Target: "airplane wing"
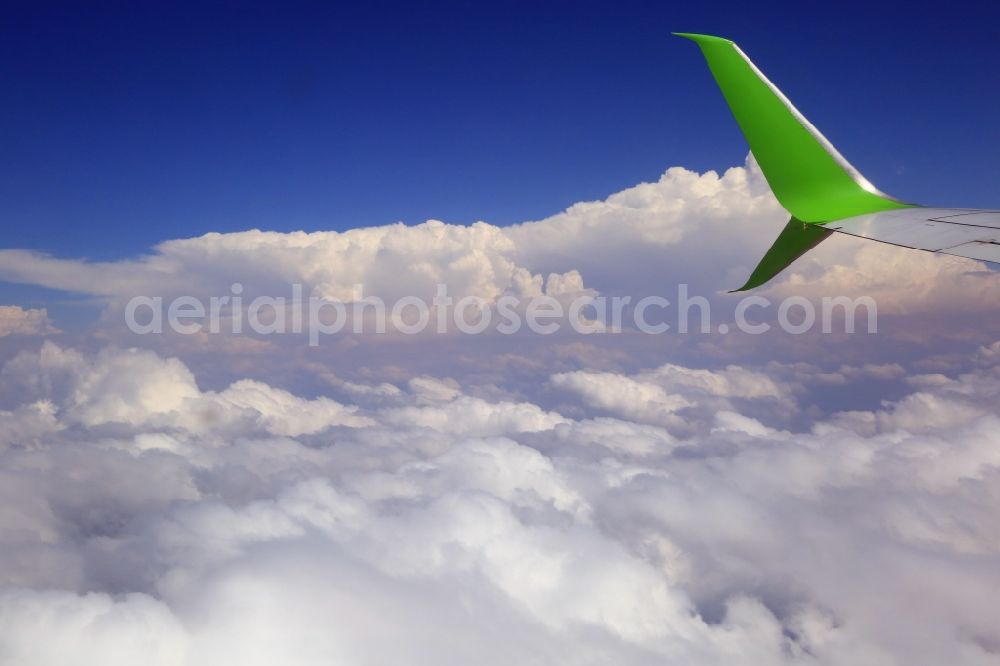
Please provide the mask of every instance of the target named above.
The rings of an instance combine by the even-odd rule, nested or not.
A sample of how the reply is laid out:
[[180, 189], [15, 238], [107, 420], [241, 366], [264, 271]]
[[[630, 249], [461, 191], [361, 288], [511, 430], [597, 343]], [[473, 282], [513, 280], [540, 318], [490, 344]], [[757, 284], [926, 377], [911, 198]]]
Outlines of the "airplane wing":
[[892, 244], [1000, 264], [1000, 211], [988, 211], [953, 209], [913, 208], [904, 210], [868, 214], [828, 223], [822, 226], [830, 230]]
[[688, 33], [674, 33], [697, 43], [776, 198], [793, 216], [746, 283], [738, 292], [765, 284], [833, 231], [907, 247], [1000, 263], [1000, 211], [929, 208], [900, 201], [878, 190], [854, 168], [732, 41], [718, 37]]

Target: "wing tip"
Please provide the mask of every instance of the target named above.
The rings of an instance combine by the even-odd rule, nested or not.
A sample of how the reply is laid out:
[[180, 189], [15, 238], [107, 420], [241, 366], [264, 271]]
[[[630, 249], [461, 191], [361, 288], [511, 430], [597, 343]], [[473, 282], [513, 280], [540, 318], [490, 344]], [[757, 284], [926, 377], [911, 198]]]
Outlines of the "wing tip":
[[671, 32], [672, 35], [691, 40], [701, 46], [709, 44], [723, 44], [734, 45], [735, 43], [731, 40], [726, 38], [698, 33], [676, 32]]

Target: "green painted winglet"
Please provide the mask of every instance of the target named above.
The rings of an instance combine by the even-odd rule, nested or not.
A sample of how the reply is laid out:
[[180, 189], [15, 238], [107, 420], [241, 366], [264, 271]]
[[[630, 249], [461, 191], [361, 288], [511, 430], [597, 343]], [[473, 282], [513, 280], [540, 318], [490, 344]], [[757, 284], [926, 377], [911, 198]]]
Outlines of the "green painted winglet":
[[833, 231], [816, 224], [809, 224], [792, 217], [743, 286], [729, 293], [749, 290], [765, 284], [790, 265], [797, 259], [831, 235]]
[[852, 216], [911, 206], [882, 193], [863, 177], [763, 74], [732, 41], [718, 37], [687, 33], [674, 33], [698, 44], [765, 177], [778, 200], [796, 218], [807, 223], [823, 223]]

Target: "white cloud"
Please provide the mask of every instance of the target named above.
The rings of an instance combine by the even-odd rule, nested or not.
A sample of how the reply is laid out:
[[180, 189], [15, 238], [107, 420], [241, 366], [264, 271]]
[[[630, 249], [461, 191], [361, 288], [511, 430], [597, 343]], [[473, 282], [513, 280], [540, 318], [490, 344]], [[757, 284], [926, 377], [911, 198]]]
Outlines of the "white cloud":
[[[658, 295], [672, 301], [666, 319], [677, 336], [678, 284], [689, 284], [689, 294], [709, 299], [713, 325], [724, 323], [734, 331], [733, 311], [741, 296], [723, 293], [745, 281], [787, 219], [752, 160], [745, 166], [701, 174], [674, 166], [657, 180], [620, 191], [600, 201], [578, 203], [549, 218], [502, 228], [482, 222], [467, 227], [434, 221], [412, 226], [398, 224], [336, 232], [275, 232], [254, 230], [163, 241], [142, 257], [109, 262], [60, 259], [20, 250], [0, 250], [0, 278], [100, 296], [107, 308], [98, 326], [102, 336], [124, 346], [151, 345], [171, 354], [209, 352], [227, 356], [275, 357], [277, 348], [304, 343], [294, 336], [257, 337], [227, 333], [186, 336], [134, 336], [124, 327], [123, 306], [131, 296], [194, 296], [208, 307], [210, 298], [230, 296], [233, 283], [242, 284], [244, 305], [257, 296], [292, 299], [292, 284], [302, 284], [304, 293], [353, 300], [362, 294], [382, 297], [390, 306], [405, 295], [431, 301], [440, 282], [454, 299], [475, 295], [490, 303], [502, 295], [525, 297], [546, 293], [565, 299], [577, 294], [628, 295], [634, 304], [645, 295]], [[969, 348], [991, 343], [1000, 330], [1000, 324], [980, 314], [1000, 304], [995, 273], [978, 263], [834, 235], [758, 293], [776, 300], [792, 295], [805, 296], [817, 304], [825, 296], [872, 297], [876, 301], [880, 335], [912, 346], [928, 339], [945, 339]], [[839, 358], [833, 347], [782, 336], [711, 335], [699, 351], [720, 360], [775, 357], [799, 348], [795, 361]], [[853, 359], [851, 365], [898, 363], [907, 349], [901, 346], [880, 355]], [[329, 345], [377, 344], [371, 336], [339, 335], [322, 340]], [[774, 325], [777, 306], [754, 311]], [[614, 345], [619, 348], [652, 344], [634, 339]], [[864, 309], [858, 327], [868, 326]], [[831, 374], [828, 383], [841, 381]]]
[[[0, 278], [121, 299], [136, 295], [228, 295], [235, 281], [245, 286], [245, 295], [289, 296], [291, 283], [304, 284], [307, 293], [350, 301], [356, 297], [355, 285], [362, 284], [366, 293], [392, 301], [404, 295], [433, 297], [437, 283], [445, 283], [456, 298], [471, 294], [491, 301], [504, 292], [527, 295], [545, 292], [555, 295], [581, 291], [595, 278], [609, 286], [647, 287], [648, 281], [635, 282], [640, 266], [664, 276], [663, 249], [679, 245], [704, 246], [723, 231], [731, 241], [717, 246], [719, 266], [740, 255], [755, 231], [782, 216], [756, 169], [732, 168], [721, 177], [713, 172], [699, 174], [677, 167], [667, 170], [657, 182], [640, 184], [600, 202], [579, 203], [550, 219], [503, 228], [480, 222], [468, 227], [433, 221], [409, 227], [401, 224], [355, 229], [344, 232], [285, 233], [254, 230], [166, 241], [156, 246], [151, 254], [137, 259], [101, 263], [61, 259], [22, 250], [0, 250]], [[678, 254], [667, 272], [675, 281], [704, 282], [705, 270], [686, 253]], [[767, 247], [768, 238], [749, 245]]]
[[610, 372], [576, 371], [556, 374], [550, 379], [555, 387], [578, 394], [588, 406], [643, 423], [660, 424], [684, 433], [697, 422], [707, 426], [710, 415], [721, 410], [735, 409], [732, 402], [763, 401], [779, 406], [784, 411], [793, 410], [795, 406], [790, 387], [781, 384], [764, 373], [750, 370], [737, 366], [729, 366], [717, 371], [687, 368], [673, 364], [666, 364], [655, 369], [639, 372], [632, 377]]
[[191, 371], [177, 358], [162, 358], [150, 350], [105, 348], [91, 359], [47, 341], [37, 353], [28, 352], [17, 355], [4, 367], [2, 374], [14, 390], [20, 389], [44, 401], [61, 399], [62, 419], [88, 427], [115, 424], [184, 430], [191, 434], [258, 429], [274, 435], [296, 436], [314, 433], [333, 426], [357, 426], [369, 423], [367, 419], [354, 415], [357, 410], [324, 397], [306, 400], [258, 381], [246, 379], [235, 382], [223, 391], [201, 391]]
[[544, 411], [534, 404], [505, 402], [491, 403], [474, 397], [464, 396], [443, 406], [407, 407], [386, 410], [383, 414], [383, 419], [390, 424], [425, 427], [438, 431], [464, 435], [483, 436], [514, 432], [535, 432], [549, 429], [566, 421], [557, 414]]
[[669, 424], [678, 422], [677, 411], [692, 404], [681, 395], [669, 393], [661, 386], [612, 373], [600, 373], [581, 371], [553, 375], [552, 381], [555, 386], [578, 393], [589, 406], [605, 409], [640, 421]]
[[25, 309], [19, 306], [0, 305], [0, 337], [11, 335], [42, 335], [51, 334], [58, 331], [52, 325], [46, 309]]
[[[672, 364], [633, 373], [561, 373], [552, 383], [616, 418], [585, 411], [572, 418], [532, 402], [488, 398], [488, 388], [422, 376], [398, 391], [376, 391], [396, 404], [355, 407], [243, 380], [221, 391], [203, 391], [184, 362], [115, 347], [87, 354], [48, 343], [7, 362], [4, 381], [20, 387], [4, 417], [0, 478], [5, 500], [0, 516], [0, 571], [8, 587], [0, 596], [0, 649], [10, 663], [132, 663], [139, 659], [165, 664], [364, 663], [512, 663], [541, 659], [575, 663], [752, 663], [765, 664], [995, 662], [1000, 629], [992, 618], [1000, 526], [995, 516], [1000, 476], [996, 361], [943, 381], [921, 382], [916, 392], [880, 408], [821, 419], [805, 432], [776, 428], [781, 411], [797, 405], [796, 390], [752, 368], [698, 369]], [[840, 373], [846, 383], [897, 372], [878, 367]], [[748, 413], [761, 404], [772, 405], [771, 417]]]
[[43, 666], [59, 666], [70, 662], [119, 666], [128, 666], [139, 663], [161, 666], [183, 664], [187, 653], [188, 639], [180, 623], [165, 605], [145, 595], [130, 594], [119, 600], [100, 593], [78, 596], [66, 592], [50, 591], [13, 590], [0, 595], [0, 648], [7, 663]]

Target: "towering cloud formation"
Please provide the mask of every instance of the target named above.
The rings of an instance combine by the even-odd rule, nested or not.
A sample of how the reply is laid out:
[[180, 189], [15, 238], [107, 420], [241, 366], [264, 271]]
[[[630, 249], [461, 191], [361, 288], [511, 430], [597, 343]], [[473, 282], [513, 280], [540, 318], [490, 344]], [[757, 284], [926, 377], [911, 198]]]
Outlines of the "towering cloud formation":
[[[564, 273], [581, 274], [585, 284], [599, 290], [632, 294], [660, 293], [664, 284], [688, 283], [706, 296], [741, 283], [780, 229], [787, 216], [774, 200], [754, 163], [729, 170], [721, 177], [712, 172], [700, 175], [679, 167], [668, 169], [657, 182], [641, 184], [598, 202], [579, 203], [548, 219], [502, 228], [483, 223], [460, 227], [432, 220], [412, 227], [399, 224], [338, 232], [290, 233], [250, 231], [165, 241], [139, 259], [99, 263], [57, 258], [22, 250], [0, 250], [0, 278], [107, 297], [113, 301], [137, 295], [227, 295], [233, 282], [242, 283], [247, 294], [285, 295], [293, 282], [318, 296], [351, 300], [359, 283], [367, 293], [391, 300], [410, 294], [430, 299], [437, 283], [446, 283], [454, 296], [475, 295], [491, 301], [502, 293], [541, 293], [547, 281], [552, 291], [566, 290]], [[784, 282], [796, 293], [871, 293], [873, 289], [888, 302], [902, 301], [907, 311], [944, 304], [972, 306], [972, 301], [996, 303], [1000, 295], [992, 274], [979, 263], [834, 237], [788, 274]]]
[[[455, 295], [471, 294], [489, 299], [508, 289], [540, 290], [538, 271], [561, 273], [581, 267], [620, 275], [623, 267], [615, 264], [648, 245], [660, 251], [691, 237], [705, 238], [723, 231], [735, 239], [752, 238], [753, 228], [781, 216], [775, 202], [757, 175], [740, 168], [731, 169], [721, 178], [711, 172], [702, 176], [676, 167], [667, 171], [657, 183], [647, 183], [614, 195], [605, 201], [579, 204], [547, 220], [502, 229], [482, 222], [466, 227], [431, 221], [410, 228], [400, 224], [338, 232], [294, 233], [251, 231], [224, 234], [210, 233], [197, 238], [164, 241], [149, 255], [136, 260], [100, 263], [53, 258], [33, 252], [10, 250], [0, 251], [0, 274], [3, 278], [110, 297], [124, 297], [140, 294], [227, 294], [232, 282], [242, 282], [250, 293], [284, 294], [291, 283], [300, 283], [318, 295], [349, 300], [356, 284], [363, 284], [367, 292], [388, 299], [404, 295], [433, 295], [436, 283], [447, 283]], [[726, 243], [717, 249], [729, 256], [735, 251]]]

